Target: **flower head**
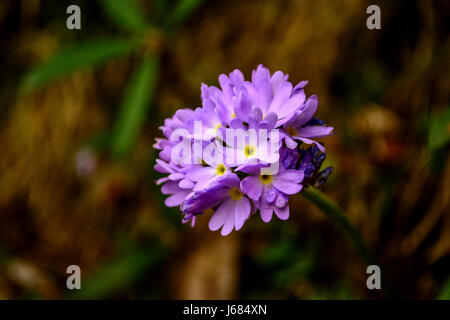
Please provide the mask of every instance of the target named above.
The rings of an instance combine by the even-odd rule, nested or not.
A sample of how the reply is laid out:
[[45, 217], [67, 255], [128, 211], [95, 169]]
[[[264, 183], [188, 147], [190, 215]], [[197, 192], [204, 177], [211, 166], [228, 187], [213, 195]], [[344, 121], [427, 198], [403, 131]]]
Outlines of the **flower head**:
[[157, 139], [154, 147], [160, 151], [154, 170], [166, 175], [156, 182], [161, 185], [162, 193], [169, 195], [165, 202], [167, 206], [180, 206], [183, 213], [183, 223], [190, 221], [193, 226], [198, 215], [210, 215], [209, 228], [214, 231], [220, 229], [223, 236], [234, 230], [240, 230], [251, 213], [259, 210], [263, 222], [269, 222], [274, 214], [280, 219], [285, 220], [289, 217], [289, 197], [300, 192], [307, 185], [321, 186], [332, 171], [331, 167], [319, 171], [325, 156], [325, 147], [315, 139], [333, 134], [333, 128], [325, 126], [324, 122], [314, 117], [319, 101], [315, 95], [307, 99], [304, 91], [307, 81], [303, 81], [294, 86], [288, 80], [288, 76], [280, 71], [271, 74], [268, 69], [260, 65], [252, 74], [251, 81], [246, 81], [241, 71], [235, 70], [228, 75], [223, 74], [219, 76], [220, 87], [201, 85], [202, 108], [178, 110], [172, 118], [165, 120], [161, 129], [165, 137]]

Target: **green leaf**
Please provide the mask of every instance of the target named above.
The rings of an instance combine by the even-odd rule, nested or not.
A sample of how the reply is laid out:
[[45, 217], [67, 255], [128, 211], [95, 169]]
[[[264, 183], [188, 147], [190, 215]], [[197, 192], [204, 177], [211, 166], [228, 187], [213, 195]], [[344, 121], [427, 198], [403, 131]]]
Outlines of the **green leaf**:
[[23, 86], [25, 90], [32, 90], [58, 78], [65, 76], [84, 67], [93, 66], [112, 58], [129, 53], [135, 48], [137, 44], [126, 40], [108, 39], [92, 41], [82, 45], [78, 45], [64, 50], [57, 53], [47, 61], [33, 69], [25, 77], [23, 81]]
[[120, 157], [125, 156], [133, 145], [138, 136], [147, 114], [148, 108], [153, 97], [157, 79], [159, 60], [157, 56], [145, 57], [135, 72], [126, 90], [114, 129], [111, 146], [113, 155]]
[[446, 110], [440, 113], [435, 113], [431, 115], [430, 120], [429, 126], [428, 145], [430, 150], [432, 151], [436, 150], [450, 142], [450, 108], [447, 108]]
[[437, 297], [438, 300], [450, 300], [450, 277], [449, 277], [441, 289], [441, 290]]
[[99, 0], [100, 4], [102, 8], [112, 21], [119, 27], [125, 30], [133, 32], [142, 32], [149, 28], [146, 22], [141, 9], [137, 7], [133, 0]]
[[178, 26], [194, 12], [201, 4], [204, 0], [179, 0], [175, 8], [172, 13], [168, 18], [166, 22], [166, 26], [170, 27], [174, 27]]

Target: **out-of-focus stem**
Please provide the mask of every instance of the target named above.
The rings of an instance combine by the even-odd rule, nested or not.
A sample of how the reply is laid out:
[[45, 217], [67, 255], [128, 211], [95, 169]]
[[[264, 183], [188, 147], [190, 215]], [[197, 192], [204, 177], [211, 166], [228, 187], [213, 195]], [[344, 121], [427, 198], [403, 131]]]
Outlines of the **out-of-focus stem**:
[[[323, 193], [320, 190], [310, 187], [302, 190], [301, 194], [319, 208], [325, 214], [335, 227], [339, 229], [349, 241], [362, 259], [369, 265], [374, 264], [380, 266], [368, 247], [365, 242], [361, 234], [351, 222], [347, 218], [343, 210]], [[384, 271], [382, 269], [382, 275], [384, 286], [392, 297], [401, 297], [401, 295]]]
[[325, 214], [331, 221], [344, 235], [350, 242], [362, 259], [369, 264], [374, 264], [375, 260], [367, 246], [361, 234], [347, 218], [342, 209], [324, 194], [320, 190], [309, 187], [303, 190], [301, 194], [325, 213]]

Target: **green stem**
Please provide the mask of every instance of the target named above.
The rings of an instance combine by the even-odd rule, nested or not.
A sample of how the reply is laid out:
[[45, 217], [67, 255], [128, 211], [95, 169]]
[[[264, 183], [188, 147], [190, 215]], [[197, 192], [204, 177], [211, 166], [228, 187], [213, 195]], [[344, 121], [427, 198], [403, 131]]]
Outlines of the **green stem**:
[[[301, 191], [301, 194], [319, 208], [344, 235], [352, 245], [362, 259], [369, 265], [375, 264], [381, 267], [372, 253], [366, 244], [361, 234], [351, 222], [349, 221], [344, 212], [338, 205], [331, 200], [323, 193], [320, 190], [310, 187]], [[386, 272], [382, 272], [382, 275], [384, 286], [392, 297], [401, 297], [401, 295], [387, 275]]]
[[319, 208], [344, 235], [349, 241], [363, 260], [368, 264], [372, 264], [376, 261], [368, 248], [362, 236], [359, 231], [355, 228], [347, 218], [343, 210], [319, 190], [310, 187], [301, 191], [301, 194]]

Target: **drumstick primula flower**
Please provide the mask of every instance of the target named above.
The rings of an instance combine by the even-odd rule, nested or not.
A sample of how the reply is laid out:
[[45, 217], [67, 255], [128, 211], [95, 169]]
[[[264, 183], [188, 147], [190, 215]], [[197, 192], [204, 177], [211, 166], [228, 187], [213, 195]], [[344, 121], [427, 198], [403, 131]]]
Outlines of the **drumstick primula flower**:
[[294, 86], [288, 79], [288, 75], [280, 71], [271, 74], [268, 69], [260, 65], [252, 73], [251, 80], [246, 80], [241, 71], [236, 69], [228, 75], [223, 74], [219, 76], [220, 87], [201, 85], [201, 96], [202, 106], [195, 109], [179, 109], [172, 118], [165, 120], [161, 128], [164, 138], [157, 138], [154, 147], [159, 150], [159, 157], [156, 161], [155, 170], [165, 175], [157, 181], [163, 193], [169, 196], [164, 203], [170, 207], [179, 206], [183, 216], [182, 223], [190, 222], [193, 227], [197, 217], [209, 216], [209, 229], [213, 231], [219, 230], [224, 237], [234, 230], [240, 230], [253, 213], [259, 211], [261, 219], [268, 223], [275, 214], [280, 220], [288, 220], [290, 213], [288, 199], [310, 185], [321, 186], [332, 171], [331, 167], [320, 170], [326, 154], [324, 145], [315, 139], [326, 137], [334, 133], [334, 129], [315, 117], [318, 106], [318, 98], [314, 95], [307, 99], [304, 89], [308, 81], [303, 81]]

